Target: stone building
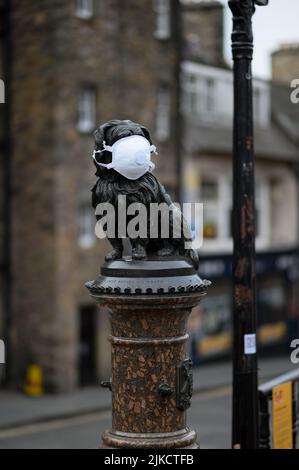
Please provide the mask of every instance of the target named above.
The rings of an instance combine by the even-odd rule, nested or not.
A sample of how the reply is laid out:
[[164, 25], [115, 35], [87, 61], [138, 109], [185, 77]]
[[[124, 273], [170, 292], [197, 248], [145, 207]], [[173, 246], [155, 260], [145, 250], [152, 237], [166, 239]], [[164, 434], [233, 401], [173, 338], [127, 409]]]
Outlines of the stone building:
[[[90, 383], [108, 374], [109, 356], [107, 349], [105, 316], [97, 313], [84, 286], [86, 281], [97, 275], [107, 247], [105, 242], [96, 241], [94, 235], [94, 215], [90, 206], [90, 190], [95, 180], [91, 156], [93, 148], [92, 134], [97, 125], [112, 118], [124, 118], [142, 122], [153, 132], [153, 138], [159, 149], [157, 171], [172, 193], [176, 192], [177, 147], [176, 143], [179, 52], [178, 19], [178, 0], [154, 0], [43, 0], [39, 2], [29, 0], [25, 2], [11, 2], [11, 30], [5, 32], [10, 35], [12, 68], [11, 85], [11, 146], [3, 157], [11, 160], [11, 194], [2, 194], [2, 198], [11, 198], [11, 294], [12, 304], [9, 312], [3, 312], [1, 317], [9, 317], [10, 331], [2, 330], [1, 334], [10, 346], [11, 355], [7, 366], [13, 383], [19, 386], [23, 385], [27, 366], [38, 363], [43, 369], [46, 389], [54, 391], [70, 390], [80, 383]], [[2, 277], [8, 275], [2, 270]]]
[[[0, 225], [0, 230], [9, 226], [11, 233], [5, 232], [1, 253], [8, 263], [1, 263], [2, 306], [0, 336], [4, 338], [10, 352], [6, 369], [13, 385], [22, 386], [28, 366], [35, 363], [43, 368], [46, 390], [60, 391], [71, 389], [79, 384], [91, 383], [109, 373], [109, 355], [105, 338], [107, 333], [106, 316], [98, 314], [84, 287], [85, 281], [96, 275], [108, 248], [105, 242], [96, 241], [94, 234], [94, 215], [90, 207], [89, 189], [94, 183], [94, 168], [90, 157], [93, 149], [92, 132], [98, 124], [115, 117], [136, 120], [148, 126], [158, 147], [157, 170], [162, 181], [173, 195], [179, 196], [181, 174], [180, 145], [182, 126], [180, 117], [179, 88], [181, 53], [192, 53], [196, 29], [193, 19], [209, 25], [196, 40], [211, 62], [217, 62], [222, 55], [219, 49], [219, 13], [222, 9], [217, 2], [201, 2], [202, 18], [188, 1], [168, 0], [52, 0], [17, 2], [2, 0], [0, 6], [11, 26], [1, 28], [1, 59], [6, 68], [2, 74], [11, 73], [9, 103], [9, 131], [2, 142], [1, 151], [7, 164], [1, 174], [3, 185], [1, 209], [10, 217]], [[182, 41], [180, 24], [181, 20], [194, 35]], [[8, 112], [7, 102], [1, 112]], [[178, 13], [181, 5], [183, 16]]]
[[[11, 28], [1, 29], [1, 54], [3, 59], [3, 43], [9, 39], [11, 46], [3, 63], [11, 70], [9, 106], [0, 104], [1, 117], [10, 109], [10, 141], [1, 136], [0, 176], [6, 184], [1, 194], [0, 233], [2, 247], [10, 246], [10, 274], [3, 262], [7, 251], [1, 250], [1, 286], [10, 286], [10, 304], [5, 296], [1, 303], [6, 308], [0, 311], [0, 338], [4, 338], [9, 347], [8, 372], [13, 385], [22, 386], [28, 366], [34, 364], [41, 365], [44, 373], [46, 391], [65, 391], [109, 377], [109, 351], [107, 341], [107, 319], [105, 313], [97, 311], [84, 286], [85, 282], [97, 275], [108, 245], [94, 238], [94, 215], [90, 206], [89, 190], [95, 181], [92, 159], [93, 142], [92, 133], [98, 124], [112, 118], [124, 118], [139, 121], [148, 126], [159, 151], [156, 161], [159, 177], [174, 196], [199, 197], [205, 194], [213, 223], [215, 211], [222, 216], [221, 234], [225, 234], [225, 245], [212, 248], [215, 226], [207, 222], [206, 233], [208, 249], [203, 248], [201, 274], [216, 278], [221, 291], [227, 280], [223, 274], [229, 261], [231, 243], [229, 229], [229, 175], [231, 148], [232, 75], [223, 59], [223, 8], [218, 1], [160, 0], [49, 0], [16, 2], [0, 0], [0, 7], [11, 4]], [[287, 178], [274, 195], [286, 191], [288, 197], [275, 220], [277, 245], [281, 240], [285, 256], [279, 263], [288, 268], [288, 250], [292, 252], [296, 237], [294, 206], [295, 187], [293, 165], [298, 159], [297, 145], [273, 122], [271, 109], [273, 105], [271, 84], [257, 80], [255, 88], [255, 100], [259, 110], [257, 136], [257, 147], [261, 176], [271, 170]], [[221, 206], [213, 200], [215, 189], [212, 179], [222, 172], [228, 177], [222, 181], [226, 219]], [[222, 302], [220, 292], [211, 295], [210, 323], [219, 321], [214, 303]], [[269, 210], [272, 187], [271, 181], [260, 197], [262, 207]], [[3, 216], [9, 209], [11, 237], [4, 231]], [[219, 111], [213, 98], [216, 86], [220, 88]], [[268, 241], [269, 229], [261, 218], [263, 230]], [[226, 326], [225, 307], [220, 321]], [[205, 182], [203, 176], [205, 171], [212, 177]], [[291, 228], [287, 236], [284, 227], [290, 224]], [[284, 224], [279, 223], [282, 213]], [[1, 75], [8, 72], [0, 68]]]

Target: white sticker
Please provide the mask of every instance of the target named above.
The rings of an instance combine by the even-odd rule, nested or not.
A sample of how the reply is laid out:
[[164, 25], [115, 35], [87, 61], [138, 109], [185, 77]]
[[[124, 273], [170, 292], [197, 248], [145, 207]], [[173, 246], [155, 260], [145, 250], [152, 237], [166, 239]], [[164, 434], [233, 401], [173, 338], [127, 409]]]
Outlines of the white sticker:
[[245, 354], [256, 354], [256, 335], [254, 334], [248, 334], [244, 336], [244, 348]]

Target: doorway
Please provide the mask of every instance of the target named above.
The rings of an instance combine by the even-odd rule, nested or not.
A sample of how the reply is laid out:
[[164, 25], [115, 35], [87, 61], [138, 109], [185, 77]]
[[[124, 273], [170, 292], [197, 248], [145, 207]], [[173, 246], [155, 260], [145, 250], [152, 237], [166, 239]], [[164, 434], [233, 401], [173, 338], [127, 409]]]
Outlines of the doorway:
[[80, 329], [79, 350], [80, 384], [82, 386], [94, 385], [97, 383], [96, 362], [96, 333], [97, 329], [96, 324], [96, 308], [93, 306], [84, 306], [80, 308], [79, 314], [80, 316], [79, 321]]

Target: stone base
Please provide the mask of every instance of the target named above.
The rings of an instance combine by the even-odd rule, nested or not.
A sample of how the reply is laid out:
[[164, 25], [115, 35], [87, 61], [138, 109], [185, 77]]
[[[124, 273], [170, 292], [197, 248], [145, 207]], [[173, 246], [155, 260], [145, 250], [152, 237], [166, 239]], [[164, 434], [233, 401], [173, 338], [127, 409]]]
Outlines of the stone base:
[[192, 362], [186, 354], [187, 328], [188, 321], [192, 308], [198, 305], [206, 293], [209, 282], [201, 280], [190, 261], [181, 257], [165, 259], [154, 258], [144, 261], [132, 260], [128, 258], [107, 263], [102, 267], [100, 277], [86, 285], [99, 306], [108, 309], [111, 327], [112, 378], [107, 380], [112, 392], [112, 430], [103, 434], [101, 449], [198, 449], [195, 432], [186, 427], [186, 410], [191, 406], [192, 388]]
[[197, 433], [186, 428], [177, 432], [167, 433], [127, 433], [107, 431], [102, 435], [103, 442], [99, 449], [179, 449], [200, 449], [196, 442]]

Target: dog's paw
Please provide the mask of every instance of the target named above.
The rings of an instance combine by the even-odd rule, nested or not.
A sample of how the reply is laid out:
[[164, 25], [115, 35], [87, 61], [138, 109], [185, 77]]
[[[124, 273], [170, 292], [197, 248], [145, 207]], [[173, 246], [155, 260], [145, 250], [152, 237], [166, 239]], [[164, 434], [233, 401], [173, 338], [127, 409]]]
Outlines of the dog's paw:
[[140, 246], [141, 247], [135, 248], [132, 251], [132, 258], [136, 260], [142, 260], [146, 258], [147, 256], [147, 254], [145, 248]]
[[105, 260], [108, 262], [109, 261], [117, 260], [122, 258], [122, 251], [120, 250], [115, 250], [117, 249], [113, 250], [105, 256]]

